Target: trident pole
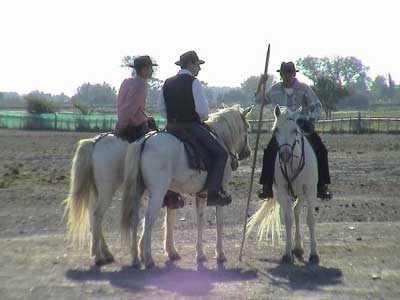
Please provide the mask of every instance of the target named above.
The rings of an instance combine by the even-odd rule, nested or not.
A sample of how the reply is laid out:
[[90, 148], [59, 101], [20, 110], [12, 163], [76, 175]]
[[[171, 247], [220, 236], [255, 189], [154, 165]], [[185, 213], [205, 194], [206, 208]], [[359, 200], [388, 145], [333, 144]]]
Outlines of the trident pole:
[[[266, 82], [264, 82], [262, 88], [262, 94], [260, 110], [258, 122], [257, 134], [256, 138], [254, 154], [251, 175], [247, 204], [245, 214], [245, 218], [243, 231], [241, 244], [239, 256], [239, 261], [243, 260], [242, 259], [243, 249], [247, 227], [247, 221], [252, 192], [253, 186], [255, 167], [257, 160], [257, 154], [260, 136], [262, 122], [263, 110], [265, 102], [265, 90]], [[270, 54], [270, 44], [268, 44], [268, 48], [267, 52], [264, 73], [264, 75], [267, 79], [268, 73], [268, 69]]]

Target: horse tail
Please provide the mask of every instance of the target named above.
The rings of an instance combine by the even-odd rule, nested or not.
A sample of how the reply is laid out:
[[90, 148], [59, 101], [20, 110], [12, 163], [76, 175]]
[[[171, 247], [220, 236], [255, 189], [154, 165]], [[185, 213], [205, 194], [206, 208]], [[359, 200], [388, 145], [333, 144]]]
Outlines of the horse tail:
[[280, 245], [282, 235], [281, 234], [280, 208], [280, 206], [276, 198], [274, 197], [266, 201], [265, 201], [259, 209], [249, 220], [247, 224], [247, 229], [246, 234], [247, 238], [253, 230], [258, 226], [257, 239], [259, 244], [261, 244], [264, 237], [268, 240], [268, 237], [271, 236], [272, 245], [274, 245], [276, 239]]
[[140, 160], [143, 143], [147, 140], [143, 138], [133, 143], [128, 146], [125, 161], [125, 168], [123, 188], [122, 202], [121, 225], [121, 236], [123, 242], [130, 242], [131, 224], [131, 220], [132, 216], [138, 217], [138, 212], [133, 213], [135, 209], [139, 209], [140, 205], [141, 195], [138, 195], [138, 185], [141, 184], [140, 172]]
[[95, 141], [94, 139], [84, 139], [79, 141], [78, 146], [73, 159], [71, 171], [70, 188], [69, 195], [65, 200], [65, 215], [68, 214], [68, 233], [73, 242], [76, 242], [80, 245], [86, 240], [88, 231], [89, 217], [89, 210], [97, 192], [94, 178], [92, 157]]

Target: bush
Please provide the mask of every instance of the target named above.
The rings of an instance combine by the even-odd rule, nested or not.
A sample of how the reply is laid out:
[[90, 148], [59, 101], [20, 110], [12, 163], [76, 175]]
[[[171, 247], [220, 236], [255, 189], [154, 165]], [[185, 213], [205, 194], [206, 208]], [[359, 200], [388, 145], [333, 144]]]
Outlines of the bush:
[[79, 111], [82, 115], [90, 115], [94, 113], [95, 109], [92, 107], [88, 105], [82, 103], [78, 101], [74, 101], [73, 103], [73, 107]]
[[25, 95], [24, 98], [27, 102], [27, 111], [30, 113], [34, 114], [49, 113], [53, 113], [57, 111], [57, 105], [53, 102], [46, 99], [39, 95], [37, 95], [30, 93], [32, 94]]

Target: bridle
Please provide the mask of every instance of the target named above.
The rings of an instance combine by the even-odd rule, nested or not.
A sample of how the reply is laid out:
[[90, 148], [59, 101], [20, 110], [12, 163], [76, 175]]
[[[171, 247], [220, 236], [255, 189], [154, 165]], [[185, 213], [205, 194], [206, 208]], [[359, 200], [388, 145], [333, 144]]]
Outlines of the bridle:
[[[281, 145], [280, 144], [278, 149], [279, 153], [279, 158], [280, 168], [283, 175], [288, 185], [288, 188], [289, 196], [290, 194], [293, 198], [294, 201], [297, 197], [294, 192], [293, 187], [293, 182], [303, 170], [305, 163], [304, 139], [304, 135], [300, 132], [300, 141], [296, 138], [299, 133], [297, 130], [295, 139], [292, 144], [285, 143]], [[294, 172], [293, 176], [289, 177], [287, 170], [287, 163], [283, 163], [282, 160], [281, 151], [280, 151], [282, 147], [290, 147], [292, 155], [290, 160], [290, 164], [293, 171], [293, 156], [294, 147], [295, 149], [297, 143], [301, 144], [301, 151], [300, 160], [298, 165]]]

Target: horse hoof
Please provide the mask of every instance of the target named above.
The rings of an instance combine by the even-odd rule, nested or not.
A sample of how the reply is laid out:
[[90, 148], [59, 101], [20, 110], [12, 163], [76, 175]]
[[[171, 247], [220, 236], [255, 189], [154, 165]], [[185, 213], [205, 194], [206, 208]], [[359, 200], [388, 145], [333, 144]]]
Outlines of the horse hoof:
[[114, 258], [112, 257], [108, 257], [110, 258], [107, 258], [95, 260], [95, 265], [98, 266], [102, 266], [113, 263], [114, 262]]
[[217, 263], [223, 263], [227, 261], [226, 257], [223, 253], [218, 255], [217, 254], [216, 261], [217, 259]]
[[303, 260], [304, 250], [300, 248], [301, 249], [295, 249], [293, 250], [293, 254], [297, 259], [302, 260]]
[[132, 267], [132, 268], [136, 269], [140, 269], [141, 265], [140, 260], [138, 259], [134, 259], [136, 260], [133, 260], [131, 265]]
[[198, 263], [202, 263], [207, 261], [207, 257], [203, 254], [199, 255], [198, 254], [196, 260], [197, 262]]
[[294, 262], [293, 256], [288, 254], [286, 254], [282, 256], [282, 263], [285, 264], [293, 264]]
[[309, 264], [316, 264], [318, 265], [320, 261], [320, 258], [318, 254], [312, 254], [311, 256], [310, 254], [309, 260]]
[[155, 267], [155, 263], [153, 262], [149, 262], [151, 263], [146, 264], [146, 269], [151, 269]]
[[177, 261], [181, 259], [180, 255], [176, 252], [172, 254], [170, 254], [168, 255], [170, 260], [173, 261]]

